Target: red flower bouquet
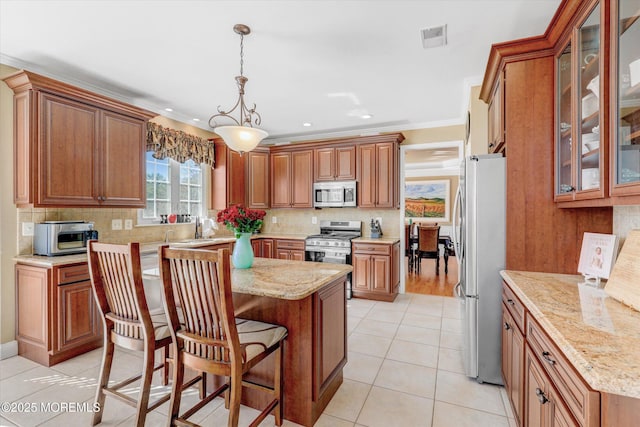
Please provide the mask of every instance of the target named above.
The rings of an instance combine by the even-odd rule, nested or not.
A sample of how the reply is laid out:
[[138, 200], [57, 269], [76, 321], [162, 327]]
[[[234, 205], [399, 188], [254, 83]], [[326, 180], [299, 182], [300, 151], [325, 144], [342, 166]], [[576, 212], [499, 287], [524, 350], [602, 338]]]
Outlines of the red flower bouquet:
[[224, 223], [229, 230], [233, 231], [237, 239], [240, 233], [252, 233], [258, 230], [262, 226], [264, 217], [267, 213], [263, 210], [255, 210], [246, 208], [241, 205], [234, 205], [217, 213], [217, 222]]

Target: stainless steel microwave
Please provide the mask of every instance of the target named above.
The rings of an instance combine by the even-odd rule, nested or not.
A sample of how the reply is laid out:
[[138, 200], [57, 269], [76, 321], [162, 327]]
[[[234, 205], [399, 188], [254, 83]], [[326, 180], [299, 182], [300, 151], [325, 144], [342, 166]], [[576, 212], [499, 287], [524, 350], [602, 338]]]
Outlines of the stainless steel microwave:
[[93, 229], [94, 224], [90, 222], [78, 221], [44, 221], [46, 222], [36, 224], [34, 231], [34, 254], [39, 255], [51, 256], [75, 254], [86, 252], [86, 244], [89, 239], [98, 239], [98, 232]]
[[313, 189], [314, 207], [320, 208], [325, 207], [356, 207], [356, 181], [343, 181], [341, 182], [324, 182], [314, 183]]

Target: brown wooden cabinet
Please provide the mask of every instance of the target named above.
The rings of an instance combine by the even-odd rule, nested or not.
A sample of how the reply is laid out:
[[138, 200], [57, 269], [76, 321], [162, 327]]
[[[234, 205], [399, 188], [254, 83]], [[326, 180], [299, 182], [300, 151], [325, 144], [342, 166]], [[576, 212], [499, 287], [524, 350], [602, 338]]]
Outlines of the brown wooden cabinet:
[[215, 148], [215, 166], [211, 171], [210, 202], [211, 209], [222, 210], [234, 205], [246, 205], [245, 174], [245, 156], [231, 149], [220, 139], [214, 140]]
[[274, 258], [274, 240], [272, 239], [255, 238], [251, 240], [252, 248], [253, 248], [254, 256], [258, 257], [269, 258]]
[[523, 358], [524, 354], [524, 339], [523, 334], [514, 320], [506, 305], [503, 304], [502, 355], [502, 372], [505, 388], [510, 401], [512, 405], [513, 412], [518, 425], [522, 425], [524, 386], [524, 362]]
[[314, 149], [314, 182], [329, 181], [356, 180], [356, 151], [355, 146], [341, 146], [339, 147], [326, 147]]
[[145, 207], [145, 161], [146, 121], [156, 114], [29, 72], [23, 71], [3, 79], [14, 92], [14, 202], [20, 207], [50, 207], [54, 206], [87, 207], [103, 206], [116, 207]]
[[298, 208], [309, 208], [313, 207], [312, 193], [313, 175], [313, 150], [309, 149], [271, 152], [271, 208], [278, 208], [293, 207]]
[[506, 139], [504, 123], [504, 71], [499, 73], [498, 73], [488, 104], [488, 153], [504, 152], [505, 148]]
[[359, 145], [357, 159], [357, 179], [359, 186], [357, 194], [358, 207], [365, 208], [393, 208], [398, 206], [399, 200], [399, 164], [398, 146], [396, 142], [381, 142], [379, 143]]
[[304, 240], [275, 239], [275, 254], [274, 258], [287, 260], [304, 261], [305, 259], [305, 244]]
[[46, 366], [50, 366], [100, 346], [102, 342], [102, 324], [92, 292], [87, 262], [74, 264], [50, 267], [51, 268], [20, 264], [16, 264], [17, 340], [19, 355], [35, 361]]
[[246, 164], [247, 173], [246, 192], [247, 206], [252, 209], [268, 209], [270, 206], [270, 186], [269, 153], [268, 149], [256, 149], [246, 154]]
[[387, 301], [393, 301], [397, 295], [399, 283], [399, 243], [376, 243], [352, 242], [352, 263], [353, 267], [352, 284], [353, 296], [364, 298]]

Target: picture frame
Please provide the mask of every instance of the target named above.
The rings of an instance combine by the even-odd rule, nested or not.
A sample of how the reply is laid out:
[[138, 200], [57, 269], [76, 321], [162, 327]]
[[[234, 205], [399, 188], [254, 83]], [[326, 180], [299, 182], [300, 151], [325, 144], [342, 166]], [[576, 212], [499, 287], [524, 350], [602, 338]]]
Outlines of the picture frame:
[[424, 222], [449, 222], [450, 216], [450, 180], [421, 180], [419, 181], [409, 181], [405, 182], [405, 217]]
[[578, 272], [583, 274], [588, 279], [594, 278], [597, 279], [608, 279], [611, 273], [618, 247], [618, 239], [616, 235], [584, 232], [578, 268]]

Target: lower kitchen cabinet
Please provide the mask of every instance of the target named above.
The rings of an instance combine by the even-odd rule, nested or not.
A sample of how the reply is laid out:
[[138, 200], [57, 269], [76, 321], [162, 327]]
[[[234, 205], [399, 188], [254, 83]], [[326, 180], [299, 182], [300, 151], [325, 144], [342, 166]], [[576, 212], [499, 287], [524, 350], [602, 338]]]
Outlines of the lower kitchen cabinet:
[[20, 264], [15, 266], [16, 282], [16, 309], [18, 354], [46, 366], [50, 366], [101, 346], [102, 342], [102, 323], [92, 292], [87, 262], [70, 265], [43, 267]]
[[255, 257], [274, 258], [274, 239], [264, 239], [260, 238], [258, 239], [253, 239], [251, 242], [254, 254]]
[[288, 260], [305, 261], [305, 244], [304, 240], [297, 240], [279, 239], [275, 239], [275, 246], [276, 249], [275, 254], [275, 258], [280, 259]]
[[522, 422], [523, 406], [523, 395], [524, 379], [523, 375], [524, 337], [510, 313], [507, 307], [503, 305], [502, 355], [502, 372], [505, 388], [511, 402], [514, 416], [519, 426]]
[[376, 243], [354, 242], [352, 246], [352, 257], [353, 271], [352, 284], [353, 296], [363, 298], [386, 301], [393, 301], [397, 295], [399, 284], [399, 243]]

